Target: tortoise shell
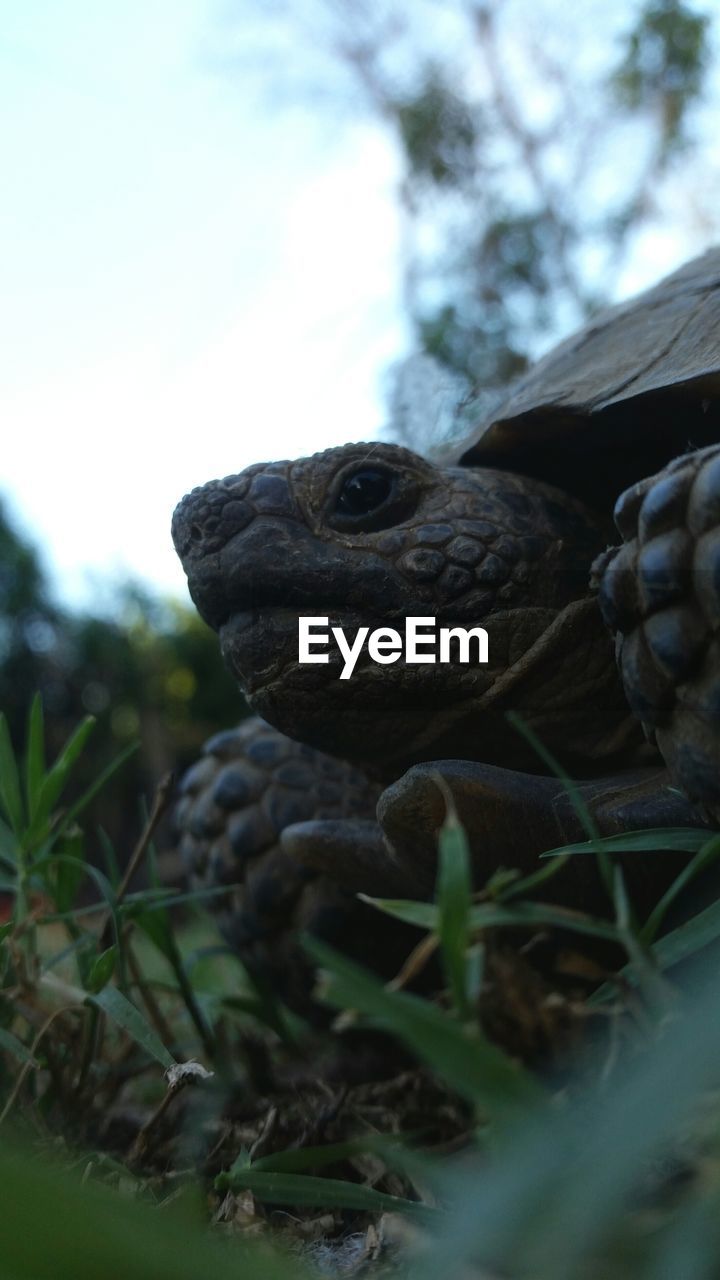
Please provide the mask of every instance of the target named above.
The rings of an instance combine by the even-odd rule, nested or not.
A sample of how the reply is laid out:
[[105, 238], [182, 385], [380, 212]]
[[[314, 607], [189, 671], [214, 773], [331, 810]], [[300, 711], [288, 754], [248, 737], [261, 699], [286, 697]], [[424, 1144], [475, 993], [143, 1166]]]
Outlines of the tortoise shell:
[[680, 453], [720, 441], [720, 246], [691, 261], [637, 297], [599, 312], [584, 328], [554, 348], [513, 385], [488, 420], [475, 427], [458, 451], [460, 464], [500, 468], [545, 479], [597, 506], [610, 507], [622, 490], [665, 465]]

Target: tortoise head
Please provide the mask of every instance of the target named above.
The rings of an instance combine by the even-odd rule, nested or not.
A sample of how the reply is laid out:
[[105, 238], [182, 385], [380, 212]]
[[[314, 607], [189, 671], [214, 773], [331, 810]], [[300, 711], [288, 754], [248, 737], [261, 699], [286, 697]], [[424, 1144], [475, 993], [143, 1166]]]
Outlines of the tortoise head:
[[[287, 734], [391, 776], [413, 762], [452, 753], [505, 763], [517, 760], [518, 737], [505, 724], [503, 711], [513, 705], [542, 731], [541, 722], [518, 693], [530, 654], [538, 654], [570, 603], [587, 600], [589, 564], [607, 542], [606, 530], [580, 503], [541, 481], [489, 469], [440, 468], [402, 447], [378, 443], [346, 445], [304, 459], [260, 464], [193, 490], [175, 509], [172, 535], [200, 615], [218, 632], [224, 657], [256, 711]], [[360, 627], [404, 629], [407, 617], [435, 618], [439, 627], [485, 627], [488, 639], [488, 663], [460, 661], [408, 663], [403, 655], [381, 665], [364, 645], [350, 679], [339, 679], [344, 663], [336, 644], [329, 644], [327, 662], [300, 663], [298, 646], [299, 618], [325, 617], [352, 642]], [[606, 683], [614, 667], [609, 646], [593, 603], [593, 659], [583, 648], [577, 622], [575, 636], [586, 699], [589, 675], [597, 667]], [[562, 708], [567, 675], [561, 668], [540, 678], [536, 659], [532, 659], [534, 696]]]

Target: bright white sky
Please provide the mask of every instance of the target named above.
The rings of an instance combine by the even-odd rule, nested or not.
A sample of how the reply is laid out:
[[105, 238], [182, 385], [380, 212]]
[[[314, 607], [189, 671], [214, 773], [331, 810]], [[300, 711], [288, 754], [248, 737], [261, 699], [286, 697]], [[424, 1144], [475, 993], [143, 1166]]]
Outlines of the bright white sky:
[[2, 275], [0, 294], [0, 417], [3, 441], [0, 487], [23, 526], [37, 536], [65, 599], [92, 601], [102, 577], [128, 572], [184, 596], [184, 579], [169, 539], [170, 512], [188, 487], [264, 458], [284, 457], [375, 434], [382, 421], [382, 371], [407, 343], [400, 313], [395, 203], [396, 158], [380, 127], [344, 120], [337, 126], [314, 113], [264, 110], [256, 88], [217, 70], [211, 54], [219, 8], [215, 0], [124, 0], [120, 5], [87, 0], [1, 0], [0, 107], [6, 124], [0, 138]]
[[[188, 487], [261, 459], [284, 457], [376, 434], [383, 419], [382, 380], [386, 365], [409, 345], [399, 300], [399, 232], [395, 201], [398, 161], [387, 135], [369, 120], [328, 119], [326, 107], [272, 111], [240, 71], [231, 76], [216, 65], [223, 10], [218, 0], [21, 0], [0, 0], [0, 105], [6, 125], [0, 137], [1, 204], [0, 399], [3, 444], [0, 489], [11, 501], [11, 510], [42, 547], [64, 600], [97, 603], [107, 578], [131, 574], [184, 598], [184, 578], [169, 541], [170, 512]], [[677, 248], [649, 245], [652, 262], [627, 287], [643, 284], [676, 260]]]

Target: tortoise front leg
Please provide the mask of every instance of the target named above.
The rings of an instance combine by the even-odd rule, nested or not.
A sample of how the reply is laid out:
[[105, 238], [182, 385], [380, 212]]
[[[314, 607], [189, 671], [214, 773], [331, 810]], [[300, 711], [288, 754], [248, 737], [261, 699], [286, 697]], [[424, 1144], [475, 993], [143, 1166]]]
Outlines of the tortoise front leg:
[[[588, 839], [587, 831], [568, 791], [557, 778], [528, 774], [471, 761], [447, 760], [416, 765], [382, 793], [377, 804], [377, 821], [308, 821], [284, 830], [282, 844], [295, 860], [324, 873], [350, 889], [374, 896], [430, 898], [437, 873], [438, 837], [447, 810], [439, 777], [450, 791], [460, 819], [468, 836], [474, 884], [480, 890], [498, 868], [516, 869], [525, 875], [540, 869], [539, 855], [553, 848]], [[706, 825], [700, 813], [676, 791], [665, 768], [641, 769], [575, 784], [599, 835], [613, 835], [632, 830]], [[633, 900], [639, 911], [649, 910], [685, 864], [686, 854], [630, 854], [622, 861]], [[596, 912], [608, 904], [594, 857], [574, 857], [557, 878], [548, 883], [544, 896], [573, 908]]]
[[[569, 792], [557, 778], [528, 774], [469, 761], [441, 761], [416, 766], [383, 792], [378, 805], [378, 818], [399, 866], [421, 891], [431, 886], [435, 875], [438, 833], [445, 814], [445, 801], [436, 779], [441, 775], [452, 794], [460, 820], [468, 834], [475, 884], [480, 889], [499, 867], [512, 868], [527, 874], [540, 869], [539, 855], [551, 849], [589, 838]], [[647, 828], [705, 825], [702, 816], [673, 788], [666, 769], [640, 769], [575, 784], [600, 836]], [[572, 907], [596, 912], [606, 904], [594, 857], [579, 856], [571, 859], [560, 875], [549, 883], [545, 896]], [[622, 861], [637, 908], [650, 908], [687, 860], [685, 855], [630, 855]]]
[[616, 634], [617, 658], [629, 704], [659, 748], [673, 777], [690, 799], [701, 804], [716, 823], [720, 822], [720, 446], [711, 446], [677, 459], [657, 475], [636, 484], [619, 498], [614, 515], [625, 545], [604, 554], [594, 565], [601, 609], [607, 625]]

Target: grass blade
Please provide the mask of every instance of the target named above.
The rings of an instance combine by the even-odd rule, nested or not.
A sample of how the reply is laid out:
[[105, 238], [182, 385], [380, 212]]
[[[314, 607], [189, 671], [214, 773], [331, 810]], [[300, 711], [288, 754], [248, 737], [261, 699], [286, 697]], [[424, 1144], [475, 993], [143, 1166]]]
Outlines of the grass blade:
[[435, 903], [423, 902], [401, 899], [387, 899], [375, 898], [359, 892], [358, 898], [362, 901], [401, 921], [429, 931], [438, 931], [439, 923], [439, 909]]
[[654, 940], [671, 905], [690, 882], [720, 856], [720, 836], [715, 836], [704, 843], [695, 856], [683, 869], [654, 908], [640, 934], [642, 942], [649, 943]]
[[474, 906], [471, 912], [470, 920], [472, 928], [521, 927], [552, 927], [565, 929], [588, 936], [598, 937], [617, 942], [619, 938], [618, 929], [613, 922], [595, 918], [569, 908], [538, 903], [518, 903], [506, 907], [500, 904], [481, 904]]
[[215, 1183], [217, 1190], [249, 1190], [262, 1202], [297, 1205], [326, 1209], [330, 1208], [364, 1210], [371, 1212], [395, 1212], [421, 1219], [427, 1223], [437, 1216], [437, 1212], [424, 1204], [380, 1192], [372, 1188], [347, 1181], [289, 1173], [257, 1171], [252, 1166], [233, 1169], [218, 1176]]
[[569, 855], [595, 854], [599, 851], [609, 853], [637, 853], [650, 852], [657, 853], [677, 851], [693, 853], [703, 848], [712, 834], [707, 829], [691, 828], [650, 828], [644, 830], [621, 833], [591, 841], [579, 842], [555, 848], [542, 854], [540, 858], [555, 858]]
[[[617, 927], [613, 922], [595, 918], [571, 909], [549, 904], [525, 902], [504, 904], [499, 902], [473, 905], [469, 913], [468, 923], [471, 933], [481, 929], [502, 927], [519, 928], [537, 928], [552, 927], [565, 929], [588, 936], [603, 938], [615, 942], [621, 941]], [[439, 911], [435, 904], [417, 902], [410, 900], [375, 899], [361, 893], [360, 898], [367, 903], [400, 920], [437, 933], [439, 925]]]
[[39, 1064], [32, 1054], [20, 1040], [11, 1033], [4, 1029], [0, 1028], [0, 1049], [12, 1054], [19, 1062], [37, 1067]]
[[654, 1008], [658, 1014], [668, 1007], [669, 999], [669, 988], [660, 974], [655, 958], [640, 938], [621, 865], [614, 865], [616, 922], [618, 933], [629, 959], [634, 976], [645, 997], [648, 1007]]
[[94, 798], [96, 794], [102, 790], [110, 779], [138, 749], [139, 743], [134, 741], [128, 745], [106, 766], [78, 800], [69, 808], [58, 827], [58, 833], [62, 832], [72, 823]]
[[[252, 1161], [247, 1167], [257, 1171], [270, 1172], [299, 1173], [337, 1163], [351, 1158], [356, 1155], [370, 1152], [392, 1162], [399, 1161], [402, 1166], [405, 1149], [401, 1146], [400, 1135], [391, 1138], [375, 1133], [366, 1134], [338, 1143], [280, 1151]], [[433, 1169], [429, 1161], [428, 1168]]]
[[472, 891], [469, 848], [465, 832], [458, 819], [452, 796], [443, 780], [438, 779], [446, 799], [447, 814], [439, 835], [439, 862], [436, 893], [438, 916], [438, 933], [445, 971], [455, 1008], [462, 1019], [471, 1016], [467, 993], [467, 953], [469, 942], [469, 914], [472, 902]]
[[[457, 1162], [443, 1198], [450, 1204], [424, 1254], [412, 1268], [413, 1280], [478, 1273], [508, 1276], [533, 1276], [540, 1280], [574, 1280], [591, 1275], [614, 1277], [696, 1277], [695, 1270], [646, 1267], [646, 1242], [653, 1250], [653, 1236], [667, 1200], [669, 1224], [682, 1222], [693, 1193], [672, 1190], [664, 1177], [656, 1194], [648, 1191], [648, 1171], [681, 1147], [693, 1115], [707, 1133], [708, 1100], [702, 1094], [716, 1088], [720, 1035], [715, 968], [710, 964], [688, 1007], [666, 1025], [660, 1039], [624, 1068], [622, 1077], [593, 1097], [583, 1090], [567, 1108], [546, 1111], [544, 1116], [527, 1115], [525, 1125], [490, 1159]], [[617, 1243], [619, 1226], [634, 1246], [617, 1267], [604, 1251]], [[712, 1268], [701, 1275], [717, 1275], [717, 1251], [712, 1252]]]
[[425, 1062], [463, 1096], [482, 1109], [491, 1119], [522, 1115], [526, 1106], [545, 1096], [535, 1080], [476, 1030], [472, 1034], [430, 1002], [405, 992], [388, 990], [362, 969], [314, 938], [309, 938], [303, 943], [309, 954], [330, 976], [325, 995], [329, 1002], [343, 1009], [352, 1008], [368, 1016], [373, 1024], [405, 1041]]
[[[69, 854], [59, 853], [51, 853], [39, 858], [33, 865], [32, 869], [36, 874], [47, 866], [55, 866], [59, 863], [63, 863], [92, 879], [106, 902], [112, 921], [115, 939], [119, 944], [119, 921], [117, 901], [112, 887], [106, 876], [96, 867], [92, 864]], [[76, 912], [62, 913], [61, 918], [73, 917]]]
[[66, 836], [58, 848], [54, 850], [51, 859], [47, 864], [44, 878], [58, 912], [71, 914], [80, 884], [85, 874], [86, 864], [84, 853], [84, 835], [77, 827], [73, 833]]
[[116, 944], [96, 956], [89, 970], [84, 984], [87, 991], [96, 996], [105, 988], [112, 978], [118, 958], [118, 948]]
[[530, 727], [516, 712], [508, 711], [505, 716], [506, 720], [521, 734], [548, 768], [551, 773], [561, 781], [572, 801], [574, 809], [590, 838], [597, 841], [601, 838], [596, 824], [576, 783]]
[[83, 750], [96, 722], [94, 717], [89, 716], [84, 718], [70, 736], [52, 767], [45, 775], [37, 798], [35, 815], [28, 834], [28, 841], [36, 840], [53, 812], [66, 785], [73, 768]]
[[[650, 950], [658, 969], [662, 972], [669, 970], [675, 965], [691, 958], [720, 939], [720, 901], [719, 899], [653, 944]], [[588, 998], [589, 1005], [601, 1004], [612, 998], [617, 993], [614, 983], [606, 982]], [[635, 982], [636, 976], [632, 964], [620, 970], [619, 977], [631, 983]]]
[[25, 770], [25, 783], [28, 820], [31, 824], [35, 816], [39, 795], [45, 773], [45, 742], [43, 709], [41, 695], [37, 692], [32, 701], [28, 718], [26, 741]]
[[105, 866], [106, 874], [115, 891], [120, 881], [121, 875], [114, 846], [107, 833], [102, 827], [98, 827], [97, 833]]
[[9, 868], [14, 869], [17, 863], [19, 843], [18, 839], [13, 832], [10, 826], [0, 817], [0, 861]]
[[564, 856], [556, 856], [553, 860], [545, 863], [537, 870], [527, 875], [514, 880], [497, 892], [496, 896], [498, 901], [507, 902], [520, 896], [524, 896], [531, 893], [541, 885], [561, 871], [567, 860]]
[[613, 890], [612, 869], [610, 861], [599, 846], [600, 832], [577, 784], [518, 713], [510, 711], [505, 714], [506, 720], [521, 734], [554, 775], [559, 779], [568, 794], [578, 818], [594, 845], [598, 860], [598, 869], [605, 888], [611, 898]]
[[53, 1167], [48, 1160], [5, 1148], [0, 1155], [0, 1181], [4, 1190], [0, 1204], [0, 1231], [2, 1235], [2, 1276], [8, 1280], [39, 1280], [40, 1276], [54, 1280], [96, 1280], [100, 1277], [131, 1277], [136, 1280], [191, 1280], [212, 1276], [212, 1280], [239, 1280], [240, 1276], [258, 1280], [310, 1280], [312, 1274], [302, 1261], [239, 1236], [227, 1241], [211, 1236], [186, 1203], [181, 1211], [163, 1210], [90, 1182], [83, 1182], [65, 1167]]
[[117, 988], [108, 986], [97, 993], [88, 995], [88, 1000], [104, 1011], [110, 1019], [118, 1025], [143, 1049], [166, 1069], [175, 1065], [175, 1061], [152, 1027], [140, 1012]]
[[713, 903], [691, 919], [666, 935], [655, 943], [652, 950], [659, 967], [664, 970], [691, 957], [720, 938], [720, 900]]
[[15, 834], [20, 836], [24, 828], [25, 821], [18, 768], [9, 733], [6, 717], [0, 712], [0, 799], [11, 827]]

